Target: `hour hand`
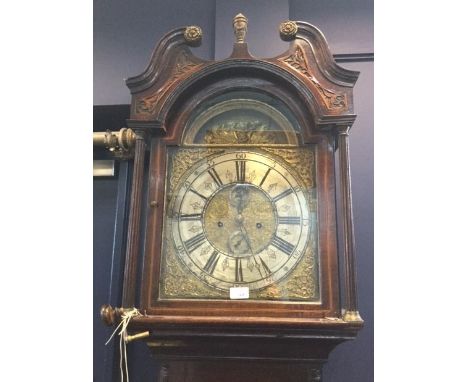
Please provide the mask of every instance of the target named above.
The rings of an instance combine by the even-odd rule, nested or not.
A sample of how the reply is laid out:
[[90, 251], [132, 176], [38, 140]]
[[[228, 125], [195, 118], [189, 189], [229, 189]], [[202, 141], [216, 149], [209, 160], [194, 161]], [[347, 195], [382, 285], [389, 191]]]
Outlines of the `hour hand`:
[[236, 208], [238, 214], [241, 214], [244, 209], [247, 205], [249, 201], [249, 191], [248, 186], [240, 184], [234, 186], [230, 193], [230, 204], [234, 207]]

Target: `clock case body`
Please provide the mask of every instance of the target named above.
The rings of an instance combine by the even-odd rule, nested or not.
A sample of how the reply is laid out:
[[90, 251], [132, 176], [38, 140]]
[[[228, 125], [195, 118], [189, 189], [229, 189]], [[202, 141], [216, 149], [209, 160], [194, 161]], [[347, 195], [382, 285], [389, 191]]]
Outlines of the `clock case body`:
[[[132, 94], [131, 113], [126, 125], [136, 133], [135, 150], [122, 304], [123, 309], [137, 306], [142, 315], [132, 319], [129, 328], [130, 334], [148, 330], [151, 334], [145, 340], [157, 358], [167, 361], [257, 360], [262, 361], [290, 361], [315, 365], [313, 371], [320, 374], [320, 365], [337, 344], [355, 337], [363, 324], [358, 314], [345, 316], [348, 311], [357, 313], [355, 289], [354, 257], [347, 134], [356, 117], [353, 111], [353, 88], [359, 73], [342, 68], [336, 64], [321, 32], [311, 24], [296, 21], [297, 30], [294, 35], [283, 33], [281, 37], [291, 41], [288, 51], [273, 58], [259, 59], [250, 55], [246, 42], [235, 42], [231, 57], [218, 61], [202, 60], [193, 54], [189, 46], [201, 43], [201, 35], [187, 33], [191, 27], [176, 29], [164, 36], [154, 50], [148, 66], [142, 74], [128, 79], [127, 84]], [[318, 199], [318, 253], [320, 264], [320, 303], [211, 300], [172, 300], [152, 301], [151, 295], [159, 283], [157, 270], [160, 266], [168, 149], [181, 144], [183, 129], [196, 107], [230, 89], [251, 90], [278, 97], [289, 108], [299, 123], [302, 144], [316, 144], [316, 176]], [[342, 254], [338, 254], [337, 227], [343, 227], [344, 243]], [[337, 193], [341, 202], [343, 222], [337, 222]], [[340, 173], [336, 174], [335, 151], [340, 148]], [[344, 304], [340, 299], [340, 262], [342, 272]], [[341, 193], [336, 190], [336, 176], [341, 179]], [[168, 371], [162, 368], [162, 378]]]

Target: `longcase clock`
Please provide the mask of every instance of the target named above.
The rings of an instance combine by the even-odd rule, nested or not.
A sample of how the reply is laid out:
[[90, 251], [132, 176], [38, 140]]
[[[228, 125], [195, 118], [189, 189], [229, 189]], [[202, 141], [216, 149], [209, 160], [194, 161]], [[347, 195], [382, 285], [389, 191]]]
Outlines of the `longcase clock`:
[[[363, 324], [357, 306], [348, 144], [348, 132], [356, 116], [353, 112], [353, 88], [359, 74], [336, 65], [321, 31], [308, 23], [288, 21], [280, 25], [280, 37], [291, 42], [288, 51], [274, 58], [259, 60], [250, 54], [246, 43], [247, 19], [239, 13], [233, 20], [235, 42], [231, 56], [221, 61], [205, 61], [193, 55], [189, 47], [201, 44], [202, 30], [195, 26], [177, 29], [164, 36], [155, 50], [147, 69], [140, 75], [126, 80], [132, 94], [131, 115], [127, 125], [136, 135], [122, 308], [103, 307], [102, 315], [107, 322], [116, 322], [125, 309], [137, 307], [142, 315], [132, 319], [129, 329], [134, 333], [149, 331], [145, 340], [155, 357], [163, 364], [160, 379], [171, 381], [258, 381], [321, 381], [321, 368], [331, 350], [339, 343], [354, 338]], [[344, 236], [344, 247], [338, 252], [337, 233], [341, 226]], [[337, 221], [337, 196], [340, 200], [342, 221]], [[340, 278], [343, 282], [344, 301], [340, 301]], [[335, 181], [337, 167], [341, 186], [337, 191]], [[339, 153], [339, 164], [334, 163], [336, 149]], [[149, 157], [149, 166], [145, 168], [145, 156]]]

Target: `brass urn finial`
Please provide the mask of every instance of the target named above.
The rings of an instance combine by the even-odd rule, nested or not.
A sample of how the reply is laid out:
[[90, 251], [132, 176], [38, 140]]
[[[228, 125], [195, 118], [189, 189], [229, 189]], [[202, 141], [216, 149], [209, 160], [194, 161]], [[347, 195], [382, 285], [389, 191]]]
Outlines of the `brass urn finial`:
[[235, 33], [237, 43], [244, 43], [245, 41], [245, 37], [247, 32], [247, 28], [248, 20], [243, 14], [240, 13], [234, 17], [233, 22], [234, 33]]

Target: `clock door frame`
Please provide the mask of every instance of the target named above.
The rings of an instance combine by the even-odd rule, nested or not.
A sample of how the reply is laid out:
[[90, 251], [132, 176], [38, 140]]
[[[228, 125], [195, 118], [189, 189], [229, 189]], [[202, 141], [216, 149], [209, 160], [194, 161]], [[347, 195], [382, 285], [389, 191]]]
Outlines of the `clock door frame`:
[[[136, 318], [131, 322], [137, 327], [150, 327], [164, 322], [187, 325], [199, 323], [224, 324], [231, 323], [234, 316], [236, 325], [264, 323], [310, 327], [326, 327], [338, 320], [337, 325], [347, 325], [355, 329], [362, 325], [360, 318], [349, 324], [342, 320], [340, 297], [336, 218], [335, 150], [338, 146], [346, 148], [348, 131], [356, 117], [353, 113], [352, 92], [358, 73], [340, 67], [336, 64], [320, 31], [308, 23], [294, 22], [296, 29], [292, 35], [286, 22], [282, 24], [281, 38], [292, 41], [287, 52], [271, 59], [257, 59], [251, 56], [244, 41], [235, 42], [232, 56], [222, 61], [207, 61], [194, 56], [189, 47], [201, 43], [201, 29], [197, 27], [180, 28], [167, 34], [155, 49], [147, 69], [140, 75], [126, 80], [132, 94], [131, 117], [126, 123], [137, 135], [129, 226], [129, 238], [124, 279], [123, 307], [138, 306], [145, 316]], [[295, 115], [302, 129], [303, 144], [317, 144], [317, 171], [319, 250], [321, 269], [320, 284], [322, 300], [321, 304], [298, 302], [217, 301], [171, 300], [159, 301], [156, 306], [151, 306], [151, 288], [160, 283], [154, 279], [155, 269], [159, 270], [165, 183], [167, 148], [181, 143], [182, 133], [186, 120], [204, 98], [215, 95], [226, 80], [236, 87], [248, 82], [248, 88], [269, 92], [281, 98]], [[355, 309], [355, 288], [353, 254], [349, 252], [354, 240], [346, 222], [345, 264], [346, 310]], [[340, 178], [344, 192], [341, 196], [351, 200], [346, 196], [349, 165], [346, 150], [340, 150]], [[148, 198], [143, 201], [145, 150], [149, 148]], [[345, 201], [344, 220], [349, 221], [350, 204]], [[142, 270], [141, 281], [138, 276], [138, 269]], [[146, 225], [145, 235], [140, 231]], [[138, 302], [136, 290], [140, 290]]]

